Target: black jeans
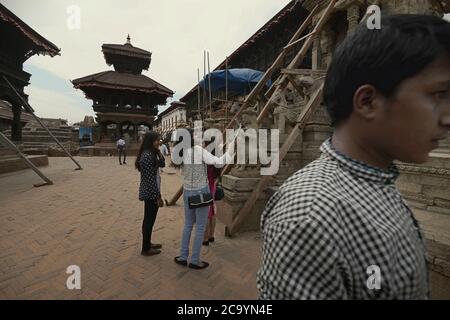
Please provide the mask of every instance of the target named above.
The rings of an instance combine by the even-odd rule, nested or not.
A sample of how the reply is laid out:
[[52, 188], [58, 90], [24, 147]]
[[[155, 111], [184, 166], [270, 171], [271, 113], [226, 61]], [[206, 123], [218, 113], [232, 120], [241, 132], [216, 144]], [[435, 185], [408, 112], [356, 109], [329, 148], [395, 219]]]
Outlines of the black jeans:
[[159, 208], [156, 201], [154, 200], [145, 200], [144, 211], [144, 218], [142, 228], [143, 241], [142, 248], [143, 251], [147, 251], [150, 249], [151, 243], [151, 237], [154, 224], [156, 219], [157, 213]]
[[123, 161], [125, 164], [126, 160], [126, 149], [124, 148], [118, 148], [119, 159], [119, 163], [122, 163], [121, 158], [123, 154]]

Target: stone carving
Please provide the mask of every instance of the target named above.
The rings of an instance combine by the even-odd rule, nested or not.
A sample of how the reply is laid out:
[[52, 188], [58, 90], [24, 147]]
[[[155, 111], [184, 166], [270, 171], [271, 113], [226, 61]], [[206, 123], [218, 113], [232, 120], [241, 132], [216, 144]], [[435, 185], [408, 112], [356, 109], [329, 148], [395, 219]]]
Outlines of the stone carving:
[[[248, 163], [249, 155], [249, 148], [254, 146], [249, 145], [249, 141], [253, 140], [258, 142], [258, 125], [257, 121], [258, 113], [255, 109], [255, 106], [251, 106], [243, 111], [239, 120], [243, 130], [251, 129], [256, 130], [252, 133], [251, 131], [246, 131], [246, 135], [250, 138], [245, 139], [245, 155], [246, 163]], [[245, 178], [258, 177], [260, 173], [260, 165], [256, 164], [252, 165], [248, 164], [237, 164], [231, 171], [231, 175], [238, 177]], [[239, 135], [243, 139], [243, 131], [240, 131]]]
[[289, 132], [295, 124], [304, 106], [306, 106], [309, 101], [315, 81], [312, 76], [299, 76], [297, 82], [296, 81], [298, 87], [302, 88], [302, 93], [296, 91], [291, 83], [287, 86], [285, 90], [277, 92], [274, 99], [276, 106], [273, 112], [274, 124], [275, 128], [279, 129], [281, 134]]

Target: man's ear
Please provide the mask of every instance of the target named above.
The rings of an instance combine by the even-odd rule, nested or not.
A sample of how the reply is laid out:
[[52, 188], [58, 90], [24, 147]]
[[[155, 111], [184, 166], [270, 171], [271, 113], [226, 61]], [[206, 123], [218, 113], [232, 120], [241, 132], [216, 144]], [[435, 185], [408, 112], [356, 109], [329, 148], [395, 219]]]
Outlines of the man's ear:
[[355, 93], [353, 99], [353, 112], [360, 117], [369, 121], [374, 119], [376, 117], [376, 113], [380, 110], [377, 107], [377, 100], [378, 93], [376, 88], [372, 85], [364, 85], [359, 87]]

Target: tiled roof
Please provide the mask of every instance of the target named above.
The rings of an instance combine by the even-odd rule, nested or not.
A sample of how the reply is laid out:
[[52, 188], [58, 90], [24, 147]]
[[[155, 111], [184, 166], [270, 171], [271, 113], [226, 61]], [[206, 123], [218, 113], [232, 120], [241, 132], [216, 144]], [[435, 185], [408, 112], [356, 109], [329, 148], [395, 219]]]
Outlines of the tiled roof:
[[53, 43], [46, 39], [33, 29], [24, 22], [0, 3], [0, 19], [11, 25], [15, 28], [33, 43], [38, 49], [37, 53], [43, 54], [47, 54], [51, 56], [59, 55], [60, 49], [56, 47]]
[[115, 89], [130, 90], [135, 90], [147, 93], [156, 93], [168, 97], [174, 95], [173, 91], [152, 79], [144, 75], [140, 74], [121, 73], [114, 71], [106, 71], [76, 79], [72, 81], [75, 88], [80, 89], [88, 87], [99, 87]]

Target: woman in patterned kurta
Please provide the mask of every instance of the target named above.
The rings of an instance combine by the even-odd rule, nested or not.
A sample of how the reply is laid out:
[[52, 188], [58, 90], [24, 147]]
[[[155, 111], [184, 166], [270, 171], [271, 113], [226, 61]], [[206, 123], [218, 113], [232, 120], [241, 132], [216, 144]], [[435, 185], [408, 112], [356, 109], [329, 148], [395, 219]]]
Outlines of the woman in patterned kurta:
[[159, 143], [160, 135], [154, 132], [150, 132], [145, 135], [138, 154], [135, 164], [136, 168], [140, 171], [141, 176], [139, 192], [139, 200], [144, 202], [144, 218], [142, 228], [143, 241], [141, 254], [147, 256], [155, 255], [161, 253], [160, 249], [163, 245], [151, 243], [151, 237], [152, 231], [156, 218], [158, 210], [162, 205], [162, 200], [160, 190], [160, 183], [158, 177], [158, 172], [159, 168], [165, 167], [165, 159], [159, 151]]

